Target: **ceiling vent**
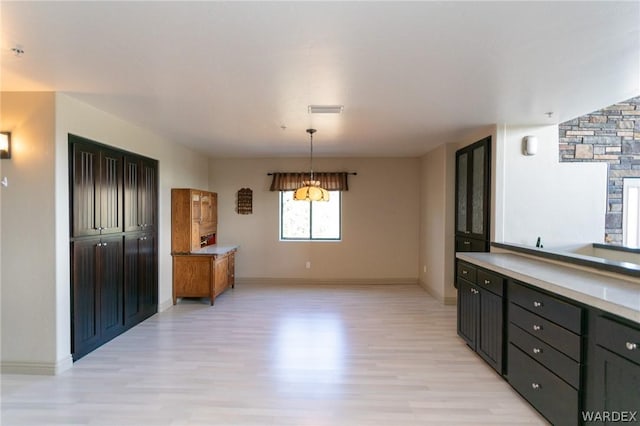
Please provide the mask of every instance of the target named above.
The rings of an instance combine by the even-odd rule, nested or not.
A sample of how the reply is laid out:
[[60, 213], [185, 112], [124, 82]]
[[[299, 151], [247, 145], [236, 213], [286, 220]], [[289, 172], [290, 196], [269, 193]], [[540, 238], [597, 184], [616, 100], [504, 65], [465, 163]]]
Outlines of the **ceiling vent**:
[[308, 112], [312, 114], [339, 114], [343, 112], [344, 106], [342, 105], [308, 105]]

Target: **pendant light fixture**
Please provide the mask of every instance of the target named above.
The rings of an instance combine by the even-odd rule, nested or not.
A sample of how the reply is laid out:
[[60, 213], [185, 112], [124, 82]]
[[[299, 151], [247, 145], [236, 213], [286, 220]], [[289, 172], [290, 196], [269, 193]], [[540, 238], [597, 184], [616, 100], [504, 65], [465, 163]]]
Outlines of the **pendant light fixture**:
[[309, 201], [329, 201], [329, 192], [325, 189], [320, 187], [320, 181], [314, 180], [313, 165], [313, 135], [317, 130], [310, 128], [305, 131], [310, 134], [310, 179], [303, 181], [303, 186], [297, 189], [294, 194], [294, 200]]

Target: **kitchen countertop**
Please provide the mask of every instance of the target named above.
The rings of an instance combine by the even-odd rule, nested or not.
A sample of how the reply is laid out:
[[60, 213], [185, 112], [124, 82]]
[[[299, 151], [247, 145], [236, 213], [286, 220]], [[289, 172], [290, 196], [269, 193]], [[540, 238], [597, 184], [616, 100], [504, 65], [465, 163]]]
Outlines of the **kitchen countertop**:
[[238, 249], [239, 246], [235, 245], [221, 245], [213, 244], [215, 245], [210, 245], [197, 250], [191, 251], [190, 255], [221, 255]]
[[640, 282], [630, 280], [600, 274], [577, 268], [535, 259], [512, 253], [497, 253], [457, 252], [456, 258], [499, 273], [551, 292], [636, 322], [640, 324]]

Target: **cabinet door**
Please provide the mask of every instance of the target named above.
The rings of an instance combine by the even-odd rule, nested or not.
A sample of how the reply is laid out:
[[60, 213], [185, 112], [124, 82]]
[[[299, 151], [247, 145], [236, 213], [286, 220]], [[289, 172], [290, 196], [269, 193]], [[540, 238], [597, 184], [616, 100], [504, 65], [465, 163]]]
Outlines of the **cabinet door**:
[[123, 159], [122, 154], [115, 151], [107, 150], [102, 150], [100, 157], [100, 177], [99, 181], [100, 191], [99, 228], [102, 234], [122, 232], [123, 228]]
[[[490, 206], [489, 202], [490, 184], [490, 160], [491, 138], [486, 138], [456, 152], [456, 200], [455, 219], [456, 235], [462, 237], [485, 241], [489, 239], [489, 216]], [[485, 244], [481, 244], [474, 247], [469, 243], [466, 247], [455, 247], [461, 251], [486, 251]]]
[[477, 340], [477, 353], [494, 368], [498, 373], [502, 374], [503, 334], [503, 298], [483, 289], [479, 289], [480, 300], [479, 317], [479, 326]]
[[232, 287], [232, 289], [235, 285], [235, 255], [233, 252], [229, 254], [228, 259], [228, 285]]
[[140, 162], [138, 157], [126, 156], [124, 164], [124, 224], [125, 232], [142, 230], [141, 214], [141, 210], [139, 194], [141, 190], [141, 179]]
[[124, 328], [124, 314], [123, 291], [124, 282], [123, 257], [123, 237], [117, 236], [118, 237], [101, 238], [101, 245], [98, 246], [98, 279], [100, 290], [99, 296], [100, 300], [100, 326], [103, 342], [108, 340], [122, 332]]
[[128, 327], [136, 324], [157, 312], [157, 273], [155, 259], [155, 233], [125, 236], [124, 308], [125, 324]]
[[[97, 235], [100, 233], [99, 226], [99, 182], [100, 150], [95, 146], [78, 142], [74, 142], [72, 146], [73, 158], [71, 168], [71, 193], [73, 201], [72, 212], [72, 236], [76, 237], [83, 236]], [[74, 140], [70, 135], [70, 141]]]
[[[637, 412], [635, 420], [640, 420], [640, 366], [607, 350], [597, 346], [595, 350], [594, 365], [589, 367], [595, 370], [593, 386], [589, 388], [594, 394], [592, 398], [592, 406], [588, 407], [588, 411], [602, 413], [606, 412], [610, 413], [614, 412], [621, 413]], [[596, 422], [593, 424], [618, 424], [619, 422]]]
[[469, 154], [468, 152], [459, 152], [456, 157], [456, 233], [463, 234], [468, 234], [468, 200]]
[[216, 296], [221, 293], [228, 287], [228, 255], [220, 258], [216, 259], [215, 264], [215, 277], [214, 290]]
[[99, 239], [90, 239], [72, 243], [72, 290], [71, 299], [72, 310], [71, 314], [72, 330], [72, 350], [74, 361], [98, 346], [100, 339], [99, 295], [97, 259]]
[[124, 166], [124, 224], [126, 232], [135, 231], [145, 231], [147, 232], [155, 230], [157, 214], [156, 202], [157, 198], [157, 166], [156, 161], [135, 156], [126, 156]]
[[73, 337], [72, 346], [73, 358], [77, 359], [89, 352], [121, 332], [124, 328], [123, 301], [123, 281], [122, 252], [123, 248], [122, 237], [104, 237], [73, 242], [72, 309], [72, 333]]
[[459, 278], [458, 282], [458, 295], [457, 299], [458, 307], [457, 313], [458, 327], [458, 335], [462, 337], [472, 349], [476, 349], [477, 336], [478, 332], [478, 319], [480, 304], [479, 292], [477, 288], [469, 283], [465, 280]]
[[201, 191], [193, 190], [191, 192], [191, 250], [196, 250], [201, 248], [200, 239], [200, 227], [202, 220], [201, 215], [202, 217], [201, 204], [202, 195]]
[[142, 229], [147, 232], [154, 231], [157, 227], [157, 162], [150, 159], [140, 159], [140, 185], [138, 193], [138, 203], [140, 207], [139, 212], [139, 218]]
[[469, 190], [470, 191], [468, 220], [469, 220], [468, 230], [473, 237], [488, 239], [487, 227], [488, 205], [488, 183], [487, 176], [488, 168], [487, 145], [483, 143], [477, 146], [471, 150], [471, 167], [470, 178], [471, 182]]
[[142, 315], [143, 319], [149, 317], [157, 312], [158, 298], [157, 252], [157, 242], [155, 233], [150, 233], [144, 235], [139, 242], [139, 278], [140, 300]]

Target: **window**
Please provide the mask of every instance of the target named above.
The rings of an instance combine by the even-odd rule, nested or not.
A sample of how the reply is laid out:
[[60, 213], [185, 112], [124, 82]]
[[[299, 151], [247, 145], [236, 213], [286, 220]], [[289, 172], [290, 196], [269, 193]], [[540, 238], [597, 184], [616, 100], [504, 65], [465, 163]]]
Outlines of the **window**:
[[624, 178], [623, 183], [623, 245], [630, 247], [640, 247], [640, 178]]
[[330, 191], [330, 201], [312, 202], [292, 200], [294, 191], [280, 191], [280, 240], [341, 240], [341, 191]]

